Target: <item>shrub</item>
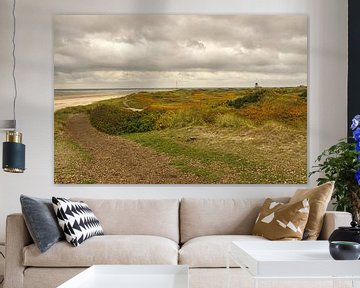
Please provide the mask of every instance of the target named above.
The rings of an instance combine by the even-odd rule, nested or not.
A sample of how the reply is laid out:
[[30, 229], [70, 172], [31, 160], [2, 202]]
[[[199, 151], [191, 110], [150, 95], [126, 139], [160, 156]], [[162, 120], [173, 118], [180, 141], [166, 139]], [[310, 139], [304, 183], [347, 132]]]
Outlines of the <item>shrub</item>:
[[132, 111], [127, 109], [123, 109], [109, 105], [97, 105], [90, 113], [90, 120], [92, 125], [99, 130], [108, 134], [118, 135], [120, 134], [142, 132], [154, 130], [156, 121], [159, 116], [157, 112], [151, 111]]
[[307, 98], [307, 90], [304, 90], [299, 96], [303, 98]]
[[235, 108], [240, 108], [252, 103], [255, 103], [261, 100], [261, 99], [264, 95], [265, 90], [258, 90], [248, 95], [237, 98], [234, 100], [228, 101], [228, 105]]
[[171, 110], [160, 115], [160, 116], [156, 122], [155, 127], [158, 131], [159, 130], [172, 127], [174, 124], [176, 114], [177, 113]]

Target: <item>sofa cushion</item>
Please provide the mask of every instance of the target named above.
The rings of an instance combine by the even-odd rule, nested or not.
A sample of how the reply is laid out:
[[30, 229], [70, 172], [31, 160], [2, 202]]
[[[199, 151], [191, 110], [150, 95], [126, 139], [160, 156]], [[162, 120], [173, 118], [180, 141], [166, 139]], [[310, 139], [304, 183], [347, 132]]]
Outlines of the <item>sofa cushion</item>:
[[260, 211], [252, 232], [253, 235], [262, 236], [270, 240], [302, 240], [305, 228], [309, 215], [310, 208], [308, 198], [295, 203], [289, 203], [285, 204], [268, 198], [265, 201], [263, 206]]
[[298, 189], [290, 200], [290, 203], [294, 203], [305, 199], [309, 199], [310, 207], [309, 217], [305, 229], [307, 236], [305, 240], [315, 240], [319, 237], [323, 224], [324, 216], [328, 205], [331, 199], [332, 194], [334, 189], [334, 180], [323, 184], [317, 187], [312, 188], [308, 189]]
[[[214, 236], [203, 236], [192, 239], [185, 243], [179, 251], [179, 264], [184, 265], [188, 265], [191, 267], [201, 268], [210, 267], [217, 268], [222, 267], [226, 267], [227, 263], [227, 258], [230, 247], [232, 241], [269, 241], [262, 237], [249, 235], [216, 235]], [[239, 267], [235, 262], [231, 260], [229, 265], [232, 267]]]
[[[181, 200], [180, 213], [180, 220], [181, 242], [184, 243], [189, 240], [196, 237], [210, 235], [250, 235], [262, 203], [263, 205], [264, 198], [258, 199], [202, 199], [186, 198]], [[289, 201], [285, 198], [279, 199], [279, 201]]]
[[86, 267], [97, 264], [140, 264], [144, 265], [153, 264], [167, 264], [176, 265], [178, 258], [178, 244], [171, 240], [163, 237], [155, 236], [127, 235], [106, 235], [102, 236], [96, 236], [88, 240], [76, 248], [67, 242], [63, 241], [57, 243], [50, 249], [42, 255], [34, 244], [24, 247], [23, 254], [23, 261], [25, 266], [46, 267]]
[[20, 200], [23, 216], [27, 227], [30, 234], [34, 242], [38, 247], [41, 252], [45, 252], [53, 245], [57, 242], [64, 238], [64, 234], [58, 223], [53, 207], [51, 199], [43, 199], [21, 195]]
[[105, 235], [148, 235], [161, 236], [179, 242], [179, 199], [142, 199], [138, 200], [118, 199], [85, 199], [75, 198], [74, 200], [80, 200], [84, 201], [98, 218], [102, 226]]

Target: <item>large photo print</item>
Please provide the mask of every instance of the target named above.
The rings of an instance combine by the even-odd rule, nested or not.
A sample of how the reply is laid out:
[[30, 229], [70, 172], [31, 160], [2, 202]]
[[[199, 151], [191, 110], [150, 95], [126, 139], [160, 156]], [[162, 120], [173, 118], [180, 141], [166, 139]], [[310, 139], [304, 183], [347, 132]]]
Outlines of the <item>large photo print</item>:
[[88, 15], [56, 15], [54, 22], [54, 183], [59, 184], [307, 184], [307, 17], [302, 15]]

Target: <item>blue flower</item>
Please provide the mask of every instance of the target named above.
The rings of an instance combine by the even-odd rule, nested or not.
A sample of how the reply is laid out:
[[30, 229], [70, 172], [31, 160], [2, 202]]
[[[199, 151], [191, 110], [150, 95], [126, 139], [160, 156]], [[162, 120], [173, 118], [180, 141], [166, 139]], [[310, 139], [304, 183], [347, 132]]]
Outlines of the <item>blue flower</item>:
[[356, 115], [352, 120], [352, 122], [351, 129], [354, 130], [359, 126], [360, 122], [360, 115]]
[[[359, 152], [360, 152], [360, 142], [356, 142], [356, 151]], [[359, 156], [360, 156], [360, 155], [359, 154]]]
[[355, 177], [358, 183], [359, 186], [360, 184], [360, 166], [355, 174]]
[[359, 142], [360, 140], [360, 128], [357, 128], [357, 129], [353, 131], [353, 136], [356, 142]]

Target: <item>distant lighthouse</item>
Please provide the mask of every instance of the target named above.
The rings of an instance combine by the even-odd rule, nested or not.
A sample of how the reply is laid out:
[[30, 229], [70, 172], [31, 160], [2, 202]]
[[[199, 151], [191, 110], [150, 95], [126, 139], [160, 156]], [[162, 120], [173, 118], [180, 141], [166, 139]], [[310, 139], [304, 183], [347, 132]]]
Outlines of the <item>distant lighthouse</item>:
[[258, 88], [259, 86], [257, 82], [255, 84], [255, 88]]

